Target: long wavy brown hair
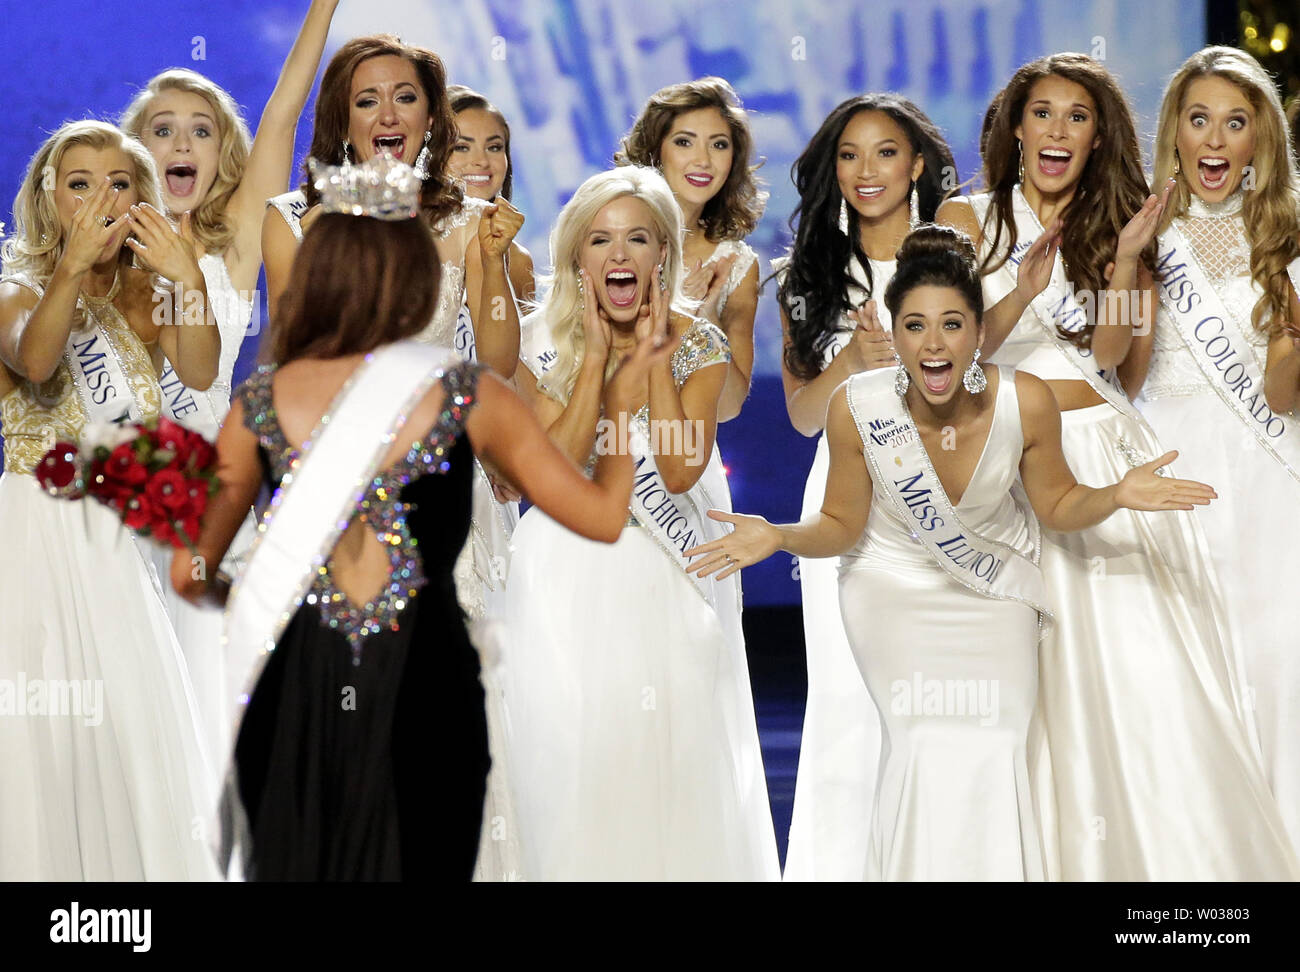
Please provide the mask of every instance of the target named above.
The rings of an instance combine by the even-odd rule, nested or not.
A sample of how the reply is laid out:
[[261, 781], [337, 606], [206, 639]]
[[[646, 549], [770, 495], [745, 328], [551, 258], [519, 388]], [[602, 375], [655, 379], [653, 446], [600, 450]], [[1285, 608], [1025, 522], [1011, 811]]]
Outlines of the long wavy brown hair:
[[[1013, 191], [1017, 183], [1020, 152], [1014, 131], [1022, 122], [1029, 93], [1036, 82], [1052, 75], [1084, 86], [1096, 105], [1098, 147], [1090, 153], [1071, 201], [1061, 215], [1063, 225], [1060, 251], [1067, 275], [1076, 290], [1098, 293], [1106, 288], [1105, 267], [1114, 260], [1118, 234], [1143, 205], [1149, 193], [1131, 109], [1114, 77], [1098, 62], [1083, 53], [1062, 53], [1032, 61], [1018, 69], [1002, 92], [990, 126], [984, 152], [984, 181], [994, 199], [981, 229], [989, 248], [980, 270], [985, 275], [1000, 268], [1016, 244], [1018, 235], [1012, 208]], [[1058, 330], [1060, 337], [1084, 348], [1089, 347], [1096, 322], [1075, 331]], [[1156, 243], [1152, 242], [1141, 254], [1148, 268], [1156, 266]]]
[[[321, 162], [339, 166], [343, 161], [343, 144], [348, 132], [351, 85], [354, 72], [360, 63], [370, 58], [389, 55], [402, 58], [413, 65], [427, 99], [432, 120], [432, 135], [427, 145], [431, 155], [421, 194], [421, 209], [431, 226], [460, 209], [464, 195], [447, 174], [447, 165], [458, 133], [447, 95], [446, 71], [441, 59], [433, 51], [404, 43], [395, 35], [372, 35], [353, 39], [341, 47], [330, 61], [323, 75], [316, 103], [310, 156]], [[319, 202], [319, 194], [304, 163], [305, 181], [302, 185], [309, 207]]]
[[731, 169], [721, 189], [704, 207], [701, 216], [706, 238], [712, 242], [743, 239], [756, 228], [764, 210], [768, 194], [760, 189], [756, 173], [758, 165], [752, 164], [753, 142], [746, 113], [737, 94], [727, 81], [718, 77], [706, 77], [665, 87], [651, 96], [615, 154], [615, 164], [659, 167], [661, 146], [678, 114], [705, 108], [716, 108], [726, 121], [731, 133], [733, 152]]
[[[1288, 140], [1287, 123], [1276, 88], [1262, 66], [1247, 54], [1229, 47], [1207, 47], [1189, 57], [1170, 81], [1162, 101], [1157, 130], [1154, 174], [1155, 184], [1162, 185], [1173, 175], [1179, 120], [1188, 87], [1196, 79], [1211, 75], [1223, 78], [1240, 89], [1256, 113], [1257, 137], [1253, 165], [1254, 188], [1244, 193], [1242, 216], [1246, 237], [1251, 247], [1250, 272], [1264, 292], [1252, 309], [1252, 325], [1263, 334], [1275, 337], [1289, 314], [1288, 264], [1300, 253], [1300, 219], [1297, 208], [1300, 203], [1300, 180]], [[1159, 227], [1162, 232], [1176, 216], [1186, 213], [1191, 193], [1186, 176], [1179, 178]]]

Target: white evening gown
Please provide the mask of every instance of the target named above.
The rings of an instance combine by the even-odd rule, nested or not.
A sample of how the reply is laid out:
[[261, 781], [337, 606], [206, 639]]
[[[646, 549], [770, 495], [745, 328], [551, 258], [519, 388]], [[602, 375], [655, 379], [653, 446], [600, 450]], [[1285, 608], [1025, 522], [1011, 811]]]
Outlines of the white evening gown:
[[[1050, 879], [1069, 880], [1267, 880], [1296, 878], [1300, 871], [1252, 741], [1218, 583], [1197, 512], [1136, 512], [1122, 509], [1097, 526], [1070, 535], [1044, 531], [1041, 565], [1057, 619], [1040, 646], [1038, 731], [1031, 733], [1030, 767], [1036, 773]], [[1079, 483], [1099, 488], [1116, 482], [1131, 469], [1166, 452], [1144, 421], [1103, 404], [1062, 413], [1062, 451]], [[991, 360], [1052, 379], [1081, 379], [1081, 372], [1065, 358], [1029, 308]], [[993, 306], [1012, 286], [1004, 273], [984, 276], [985, 306]]]
[[[0, 477], [0, 531], [7, 545], [0, 561], [0, 881], [154, 881], [215, 880], [218, 876], [205, 831], [213, 806], [212, 780], [184, 662], [146, 554], [115, 514], [94, 500], [71, 502], [46, 496], [30, 472], [55, 440], [77, 441], [87, 418], [64, 361], [39, 400], [30, 383], [23, 382], [0, 401], [0, 426], [5, 438], [5, 471]], [[120, 314], [102, 313], [103, 333], [115, 349], [144, 417], [158, 415], [161, 397], [150, 356]], [[73, 683], [82, 694], [74, 715], [34, 708], [42, 691], [51, 698]]]
[[[157, 572], [167, 611], [186, 661], [213, 770], [219, 777], [232, 742], [234, 700], [228, 697], [223, 639], [224, 610], [209, 606], [195, 606], [179, 596], [170, 585], [170, 573], [173, 548], [156, 543], [142, 542]], [[229, 410], [234, 367], [253, 315], [253, 303], [233, 287], [223, 255], [208, 252], [199, 261], [222, 340], [218, 376], [206, 392], [186, 389], [165, 364], [162, 413], [214, 442]], [[256, 517], [250, 511], [233, 542], [221, 566], [233, 577], [256, 536]], [[219, 565], [207, 565], [206, 570], [215, 572]]]
[[[887, 495], [877, 488], [873, 493], [866, 531], [856, 547], [840, 561], [840, 592], [844, 625], [861, 673], [878, 710], [882, 727], [879, 781], [867, 835], [867, 852], [843, 865], [859, 881], [1042, 881], [1045, 870], [1027, 761], [1027, 737], [1036, 697], [1038, 613], [1023, 603], [986, 597], [962, 586], [940, 568], [902, 520]], [[988, 440], [957, 509], [966, 527], [1031, 557], [1033, 550], [1027, 514], [1012, 497], [1024, 441], [1013, 369], [1002, 368]]]
[[[789, 881], [859, 881], [869, 833], [862, 824], [871, 818], [881, 742], [881, 726], [875, 705], [859, 672], [841, 615], [839, 577], [836, 558], [798, 558], [808, 685], [784, 878]], [[823, 502], [829, 466], [829, 447], [821, 434], [803, 493], [801, 519], [819, 511]], [[882, 294], [897, 267], [895, 261], [871, 261], [873, 293]], [[852, 330], [838, 333], [826, 350], [825, 368], [851, 337]], [[888, 309], [878, 299], [877, 312], [886, 329], [892, 328]], [[868, 292], [862, 287], [852, 296], [855, 302], [865, 300]], [[855, 276], [861, 285], [866, 282], [860, 271]]]
[[[683, 569], [644, 529], [630, 521], [615, 545], [592, 542], [563, 528], [536, 507], [525, 513], [516, 529], [505, 613], [511, 640], [520, 644], [506, 667], [511, 736], [510, 766], [520, 820], [526, 874], [537, 880], [777, 880], [779, 869], [743, 643], [734, 606], [712, 610]], [[691, 370], [686, 340], [673, 361], [679, 385]], [[723, 359], [694, 358], [696, 367], [726, 363]]]
[[[1268, 454], [1207, 383], [1162, 304], [1158, 304], [1154, 351], [1140, 406], [1161, 441], [1180, 451], [1179, 474], [1214, 486], [1220, 498], [1195, 514], [1204, 531], [1224, 595], [1225, 616], [1244, 670], [1245, 708], [1257, 727], [1267, 777], [1294, 847], [1300, 847], [1300, 636], [1296, 629], [1296, 611], [1287, 605], [1292, 582], [1300, 573], [1300, 484]], [[1193, 194], [1189, 212], [1176, 222], [1241, 333], [1247, 337], [1263, 372], [1268, 342], [1251, 324], [1251, 312], [1261, 292], [1250, 276], [1250, 249], [1240, 214], [1242, 199], [1240, 193], [1217, 205], [1207, 205]]]

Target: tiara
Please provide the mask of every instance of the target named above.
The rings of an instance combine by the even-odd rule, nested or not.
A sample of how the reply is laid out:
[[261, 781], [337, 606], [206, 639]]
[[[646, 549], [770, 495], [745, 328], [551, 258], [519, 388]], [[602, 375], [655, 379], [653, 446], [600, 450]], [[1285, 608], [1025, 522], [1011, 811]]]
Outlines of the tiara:
[[322, 212], [365, 216], [391, 221], [413, 218], [418, 215], [422, 181], [414, 169], [385, 152], [361, 164], [325, 165], [312, 158], [307, 162], [316, 190], [320, 193]]

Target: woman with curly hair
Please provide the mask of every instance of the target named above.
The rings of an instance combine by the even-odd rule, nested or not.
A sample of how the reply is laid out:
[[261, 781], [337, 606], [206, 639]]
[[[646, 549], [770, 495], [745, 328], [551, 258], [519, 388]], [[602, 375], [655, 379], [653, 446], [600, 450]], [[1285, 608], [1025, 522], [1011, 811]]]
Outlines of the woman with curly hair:
[[1149, 372], [1142, 392], [1144, 413], [1159, 436], [1183, 447], [1182, 470], [1215, 483], [1224, 498], [1200, 519], [1223, 589], [1227, 623], [1244, 667], [1247, 708], [1252, 709], [1268, 776], [1294, 844], [1300, 845], [1300, 665], [1293, 620], [1280, 606], [1287, 596], [1287, 579], [1300, 574], [1300, 421], [1295, 409], [1300, 392], [1300, 304], [1286, 268], [1300, 253], [1299, 185], [1277, 89], [1257, 61], [1235, 48], [1211, 47], [1192, 55], [1172, 78], [1164, 96], [1155, 147], [1155, 176], [1175, 183], [1158, 237], [1160, 300]]
[[[1127, 510], [1076, 534], [1044, 530], [1041, 568], [1058, 611], [1040, 652], [1040, 743], [1030, 755], [1039, 772], [1039, 795], [1052, 875], [1068, 880], [1219, 880], [1275, 878], [1295, 874], [1295, 860], [1252, 742], [1207, 543], [1197, 521], [1185, 511], [1161, 517]], [[1128, 398], [1139, 389], [1150, 357], [1156, 227], [1167, 199], [1148, 194], [1131, 114], [1116, 80], [1097, 62], [1082, 54], [1058, 54], [1021, 66], [1004, 90], [989, 133], [984, 178], [989, 191], [946, 203], [938, 217], [972, 236], [980, 256], [986, 301], [1001, 312], [989, 326], [985, 347], [989, 360], [1036, 374], [1049, 385], [1061, 408], [1064, 455], [1082, 482], [1110, 482], [1166, 451]], [[1050, 280], [1014, 278], [1015, 265], [1041, 253], [1050, 263]]]

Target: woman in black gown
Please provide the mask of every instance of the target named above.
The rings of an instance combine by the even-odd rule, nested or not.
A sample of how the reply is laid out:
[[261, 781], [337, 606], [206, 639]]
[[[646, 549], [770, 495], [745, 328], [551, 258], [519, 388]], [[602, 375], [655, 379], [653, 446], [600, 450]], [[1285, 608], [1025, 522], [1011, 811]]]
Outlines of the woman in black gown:
[[[632, 463], [626, 454], [602, 456], [591, 481], [551, 443], [528, 409], [502, 382], [476, 364], [459, 362], [448, 348], [445, 369], [408, 411], [400, 436], [388, 438], [383, 463], [261, 668], [239, 726], [230, 785], [236, 792], [244, 876], [253, 880], [319, 880], [470, 879], [478, 844], [488, 753], [479, 665], [453, 588], [452, 569], [469, 527], [474, 452], [498, 466], [542, 509], [582, 535], [612, 543], [622, 530], [631, 488]], [[209, 563], [219, 563], [244, 513], [264, 487], [274, 493], [290, 484], [305, 442], [322, 437], [322, 415], [338, 420], [348, 386], [369, 352], [417, 334], [432, 315], [440, 267], [430, 231], [419, 219], [346, 215], [326, 209], [300, 249], [271, 335], [271, 360], [239, 389], [218, 442], [221, 487], [205, 514], [197, 551]], [[652, 364], [672, 350], [661, 327], [648, 332], [605, 395], [606, 415], [625, 411]], [[188, 550], [173, 561], [172, 582], [187, 598], [212, 596], [211, 586], [196, 578]]]

